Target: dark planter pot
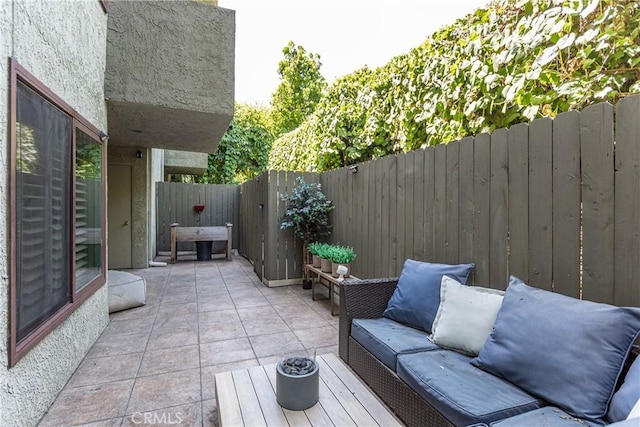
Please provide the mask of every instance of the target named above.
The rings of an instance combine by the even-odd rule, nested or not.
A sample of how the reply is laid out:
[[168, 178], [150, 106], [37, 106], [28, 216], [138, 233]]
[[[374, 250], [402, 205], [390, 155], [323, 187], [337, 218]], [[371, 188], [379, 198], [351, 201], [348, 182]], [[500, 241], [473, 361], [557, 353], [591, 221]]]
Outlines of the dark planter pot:
[[312, 289], [312, 280], [310, 279], [305, 279], [304, 281], [303, 279], [302, 287], [303, 289], [308, 290]]
[[199, 261], [204, 261], [211, 260], [211, 257], [213, 241], [196, 241], [196, 245], [197, 259]]
[[314, 364], [313, 371], [307, 374], [301, 375], [293, 375], [285, 373], [282, 367], [282, 362], [278, 362], [276, 366], [276, 392], [278, 404], [284, 408], [295, 411], [305, 410], [312, 407], [318, 402], [319, 396], [319, 369], [318, 364], [311, 360], [304, 358]]

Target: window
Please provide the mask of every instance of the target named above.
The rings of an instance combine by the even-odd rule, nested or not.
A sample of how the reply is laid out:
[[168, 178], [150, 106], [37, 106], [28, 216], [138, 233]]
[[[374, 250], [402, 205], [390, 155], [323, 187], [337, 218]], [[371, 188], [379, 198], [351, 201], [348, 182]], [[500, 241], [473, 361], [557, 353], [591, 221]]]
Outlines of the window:
[[11, 64], [11, 147], [10, 158], [11, 242], [10, 273], [11, 295], [11, 314], [10, 366], [14, 365], [25, 354], [101, 286], [105, 283], [105, 228], [104, 151], [96, 129], [13, 60]]

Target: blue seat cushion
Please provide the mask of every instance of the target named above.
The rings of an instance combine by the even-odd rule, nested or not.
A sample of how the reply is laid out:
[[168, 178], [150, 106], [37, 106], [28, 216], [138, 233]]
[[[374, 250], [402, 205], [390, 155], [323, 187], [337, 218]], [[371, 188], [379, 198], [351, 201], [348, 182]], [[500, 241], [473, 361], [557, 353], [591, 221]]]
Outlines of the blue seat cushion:
[[393, 320], [431, 333], [434, 320], [440, 304], [440, 293], [442, 277], [446, 275], [452, 278], [461, 284], [465, 285], [474, 264], [467, 264], [453, 265], [422, 262], [406, 259], [397, 286], [391, 298], [383, 315]]
[[373, 319], [354, 319], [352, 323], [351, 336], [359, 343], [395, 373], [396, 367], [397, 355], [403, 353], [410, 353], [419, 351], [440, 350], [439, 346], [431, 342], [428, 338], [428, 334], [423, 331], [409, 327], [384, 317]]
[[632, 344], [640, 328], [640, 308], [619, 307], [577, 299], [528, 286], [519, 279], [512, 276], [491, 334], [473, 363], [482, 368], [561, 408], [575, 417], [600, 423], [607, 411], [607, 407]]
[[595, 426], [602, 425], [588, 422], [581, 419], [577, 419], [556, 407], [548, 406], [528, 412], [503, 420], [491, 423], [490, 427], [538, 427], [542, 426], [547, 427], [576, 427]]
[[398, 355], [397, 373], [400, 378], [454, 425], [468, 425], [478, 423], [487, 423], [513, 416], [542, 407], [544, 402], [528, 394], [507, 381], [475, 367], [469, 363], [470, 357], [448, 350]]

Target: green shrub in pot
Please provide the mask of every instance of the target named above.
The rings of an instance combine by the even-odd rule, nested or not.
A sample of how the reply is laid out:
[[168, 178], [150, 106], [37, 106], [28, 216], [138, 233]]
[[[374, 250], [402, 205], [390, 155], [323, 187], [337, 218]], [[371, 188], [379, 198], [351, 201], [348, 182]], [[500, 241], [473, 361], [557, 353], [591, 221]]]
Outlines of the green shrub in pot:
[[355, 260], [356, 255], [352, 247], [349, 247], [337, 245], [333, 245], [328, 248], [327, 253], [327, 258], [336, 264], [340, 264], [344, 265], [349, 264]]

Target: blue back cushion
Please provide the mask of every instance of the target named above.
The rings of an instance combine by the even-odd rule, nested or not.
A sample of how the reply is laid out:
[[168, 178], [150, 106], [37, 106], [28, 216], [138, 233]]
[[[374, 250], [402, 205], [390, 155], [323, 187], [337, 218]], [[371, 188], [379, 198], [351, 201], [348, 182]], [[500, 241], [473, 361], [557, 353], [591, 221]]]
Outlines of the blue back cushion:
[[430, 333], [440, 302], [440, 291], [442, 276], [447, 275], [462, 284], [466, 283], [474, 264], [467, 264], [453, 265], [422, 262], [407, 259], [403, 267], [396, 290], [389, 301], [383, 316], [404, 324], [423, 330]]
[[529, 392], [535, 394], [560, 407], [573, 416], [599, 422], [604, 417], [618, 378], [633, 341], [640, 328], [640, 309], [620, 307], [580, 300], [528, 286], [516, 277], [512, 277], [492, 332], [473, 364], [502, 377]]

